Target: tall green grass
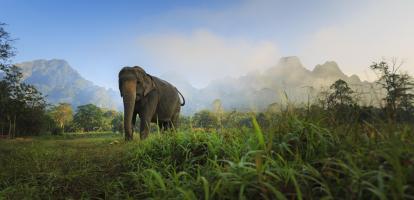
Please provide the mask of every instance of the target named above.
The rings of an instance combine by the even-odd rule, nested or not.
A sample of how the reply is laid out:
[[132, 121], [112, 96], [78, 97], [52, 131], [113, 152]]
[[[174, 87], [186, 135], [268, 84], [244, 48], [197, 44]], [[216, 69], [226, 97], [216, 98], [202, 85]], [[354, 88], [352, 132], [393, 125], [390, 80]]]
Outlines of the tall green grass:
[[357, 125], [351, 129], [327, 128], [314, 122], [290, 114], [276, 119], [268, 129], [262, 129], [254, 117], [252, 120], [253, 128], [222, 128], [219, 133], [214, 131], [207, 132], [186, 130], [180, 130], [175, 133], [153, 134], [144, 141], [136, 141], [124, 143], [120, 135], [103, 134], [99, 137], [92, 136], [73, 135], [67, 138], [34, 138], [0, 141], [0, 198], [11, 199], [63, 199], [67, 198], [120, 199], [307, 199], [414, 199], [414, 135], [412, 126], [380, 127], [368, 124]]

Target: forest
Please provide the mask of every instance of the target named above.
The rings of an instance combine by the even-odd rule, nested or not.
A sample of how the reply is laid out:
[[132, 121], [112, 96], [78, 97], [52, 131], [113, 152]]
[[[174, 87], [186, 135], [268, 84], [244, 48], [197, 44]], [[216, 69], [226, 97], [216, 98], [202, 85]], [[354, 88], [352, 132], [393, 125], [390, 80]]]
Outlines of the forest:
[[223, 109], [221, 99], [214, 100], [210, 110], [201, 110], [192, 115], [180, 116], [180, 126], [170, 131], [160, 130], [154, 123], [151, 127], [151, 133], [148, 139], [125, 142], [123, 138], [123, 112], [102, 108], [92, 104], [81, 105], [74, 109], [66, 103], [50, 105], [34, 86], [24, 82], [19, 68], [11, 63], [15, 52], [12, 38], [4, 28], [4, 24], [0, 24], [0, 67], [1, 72], [0, 89], [0, 198], [9, 199], [223, 199], [414, 199], [414, 82], [412, 76], [399, 70], [401, 64], [396, 60], [375, 62], [366, 67], [380, 75], [374, 84], [385, 94], [378, 97], [381, 103], [377, 105], [368, 105], [361, 103], [358, 92], [353, 90], [344, 79], [333, 82], [328, 90], [320, 93], [315, 100], [303, 103], [292, 103], [285, 92], [284, 101], [269, 105], [265, 111], [255, 112], [245, 112]]

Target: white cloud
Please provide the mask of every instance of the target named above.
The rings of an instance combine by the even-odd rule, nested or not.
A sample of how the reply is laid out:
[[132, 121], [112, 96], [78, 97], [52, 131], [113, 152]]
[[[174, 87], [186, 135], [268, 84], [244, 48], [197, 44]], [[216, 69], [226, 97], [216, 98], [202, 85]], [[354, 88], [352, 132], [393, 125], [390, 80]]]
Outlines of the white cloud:
[[155, 65], [163, 72], [167, 72], [172, 71], [186, 77], [190, 82], [198, 86], [205, 86], [211, 79], [228, 76], [239, 76], [245, 74], [249, 71], [253, 70], [262, 69], [274, 65], [279, 57], [279, 54], [275, 44], [268, 41], [254, 41], [241, 38], [229, 38], [220, 36], [206, 30], [198, 30], [188, 34], [162, 34], [142, 36], [139, 39], [139, 47], [142, 48], [142, 52], [146, 52]]
[[405, 65], [404, 69], [408, 71], [412, 74], [414, 73], [414, 11], [414, 1], [373, 1], [365, 6], [354, 11], [350, 10], [349, 18], [342, 23], [334, 26], [321, 28], [311, 36], [303, 46], [300, 55], [306, 65], [311, 66], [329, 60], [333, 60], [338, 62], [340, 66], [346, 73], [350, 74], [354, 73], [359, 75], [364, 79], [373, 79], [368, 67], [373, 61], [377, 61], [383, 58], [397, 57], [405, 61]]
[[[414, 75], [414, 11], [414, 1], [407, 0], [389, 1], [376, 0], [337, 2], [320, 2], [312, 6], [295, 2], [285, 3], [278, 1], [263, 0], [261, 1], [244, 1], [239, 4], [227, 6], [220, 9], [187, 9], [174, 11], [161, 17], [156, 22], [158, 28], [139, 37], [139, 53], [145, 55], [145, 61], [156, 67], [160, 73], [172, 71], [184, 76], [198, 86], [203, 86], [213, 79], [226, 76], [239, 76], [247, 73], [251, 70], [260, 70], [275, 65], [282, 54], [299, 56], [306, 67], [312, 68], [316, 65], [331, 60], [338, 62], [341, 69], [348, 75], [357, 74], [363, 79], [373, 80], [373, 75], [368, 67], [373, 61], [377, 61], [383, 58], [397, 57], [405, 60], [404, 68]], [[198, 27], [207, 27], [199, 30]]]

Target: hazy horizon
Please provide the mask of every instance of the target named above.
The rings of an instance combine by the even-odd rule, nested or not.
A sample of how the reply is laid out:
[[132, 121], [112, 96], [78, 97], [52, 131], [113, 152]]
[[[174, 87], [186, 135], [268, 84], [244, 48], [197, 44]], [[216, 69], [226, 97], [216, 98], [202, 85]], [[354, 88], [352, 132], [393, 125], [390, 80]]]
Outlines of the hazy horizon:
[[286, 56], [298, 56], [306, 68], [312, 70], [316, 65], [331, 61], [337, 62], [342, 71], [348, 75], [356, 74], [363, 80], [373, 80], [368, 65], [383, 58], [397, 57], [405, 61], [404, 70], [414, 74], [414, 36], [413, 18], [414, 2], [406, 0], [394, 1], [357, 1], [337, 2], [321, 0], [311, 2], [291, 1], [214, 1], [204, 2], [182, 1], [167, 2], [161, 1], [122, 1], [114, 3], [95, 1], [72, 1], [68, 2], [42, 1], [5, 1], [1, 3], [4, 10], [0, 21], [8, 24], [7, 29], [13, 37], [18, 39], [15, 43], [17, 54], [13, 61], [17, 63], [39, 59], [64, 59], [84, 77], [98, 85], [117, 90], [117, 74], [121, 67], [128, 65], [141, 65], [150, 73], [159, 76], [172, 71], [187, 80], [197, 88], [204, 87], [212, 80], [229, 76], [236, 77], [246, 74], [251, 71], [263, 70], [276, 65], [279, 59]]

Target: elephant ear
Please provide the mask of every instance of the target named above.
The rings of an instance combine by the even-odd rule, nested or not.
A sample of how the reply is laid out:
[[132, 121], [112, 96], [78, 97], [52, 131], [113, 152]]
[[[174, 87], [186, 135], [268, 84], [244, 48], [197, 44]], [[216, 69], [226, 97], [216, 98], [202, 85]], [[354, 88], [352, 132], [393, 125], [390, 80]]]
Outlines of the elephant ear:
[[121, 97], [123, 97], [122, 88], [121, 73], [122, 75], [123, 71], [128, 67], [123, 67], [125, 68], [122, 68], [118, 75], [118, 79], [119, 79], [118, 83], [119, 85], [119, 89]]
[[151, 91], [155, 89], [155, 84], [151, 75], [147, 74], [142, 68], [138, 66], [134, 66], [134, 67], [137, 72], [137, 76], [141, 76], [143, 80], [142, 84], [144, 89], [144, 96], [145, 96]]
[[123, 97], [122, 88], [122, 82], [119, 78], [119, 89], [121, 97]]
[[144, 77], [143, 85], [144, 89], [144, 96], [145, 96], [151, 91], [155, 89], [155, 84], [152, 78], [153, 77], [147, 74]]

